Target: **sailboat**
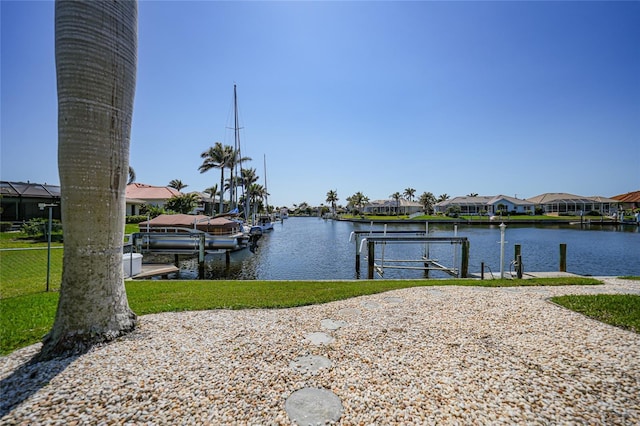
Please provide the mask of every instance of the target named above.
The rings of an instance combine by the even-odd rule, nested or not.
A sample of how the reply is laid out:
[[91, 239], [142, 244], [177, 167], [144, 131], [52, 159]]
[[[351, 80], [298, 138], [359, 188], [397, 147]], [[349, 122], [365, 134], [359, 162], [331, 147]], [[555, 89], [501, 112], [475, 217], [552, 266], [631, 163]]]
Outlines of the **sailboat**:
[[273, 230], [273, 221], [271, 215], [267, 212], [269, 212], [268, 200], [266, 166], [266, 155], [264, 155], [265, 184], [264, 186], [265, 192], [265, 206], [266, 214], [256, 215], [253, 221], [252, 232], [255, 227], [257, 232], [258, 228], [261, 232], [265, 232]]

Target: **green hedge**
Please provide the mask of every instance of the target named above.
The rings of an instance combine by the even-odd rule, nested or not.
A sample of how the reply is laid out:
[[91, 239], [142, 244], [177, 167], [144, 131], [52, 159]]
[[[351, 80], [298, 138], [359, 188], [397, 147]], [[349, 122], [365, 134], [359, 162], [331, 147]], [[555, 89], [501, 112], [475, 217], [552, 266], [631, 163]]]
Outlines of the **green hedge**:
[[126, 223], [129, 224], [137, 224], [141, 222], [145, 221], [149, 218], [145, 215], [133, 215], [131, 216], [126, 216]]

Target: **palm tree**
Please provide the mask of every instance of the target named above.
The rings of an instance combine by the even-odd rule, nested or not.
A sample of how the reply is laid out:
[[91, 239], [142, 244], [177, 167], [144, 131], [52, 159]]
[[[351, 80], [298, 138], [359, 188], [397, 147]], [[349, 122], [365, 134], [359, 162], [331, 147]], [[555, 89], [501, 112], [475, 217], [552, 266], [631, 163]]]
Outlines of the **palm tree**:
[[436, 199], [432, 192], [424, 192], [420, 197], [420, 202], [422, 205], [424, 209], [426, 214], [431, 214], [433, 210], [433, 207], [436, 202]]
[[331, 203], [332, 210], [332, 214], [336, 214], [336, 203], [338, 200], [337, 190], [332, 190], [328, 191], [326, 195], [327, 195], [326, 202]]
[[219, 208], [219, 213], [223, 212], [224, 177], [224, 169], [229, 166], [230, 161], [229, 159], [233, 152], [233, 147], [226, 145], [224, 145], [220, 142], [215, 142], [214, 146], [210, 147], [208, 150], [201, 153], [201, 157], [203, 161], [202, 165], [198, 168], [201, 174], [215, 168], [219, 168], [221, 172], [220, 179], [220, 186], [221, 190]]
[[451, 197], [447, 194], [446, 193], [442, 194], [438, 197], [437, 202], [440, 202], [448, 200]]
[[174, 179], [169, 182], [168, 187], [176, 189], [178, 191], [180, 191], [188, 186], [189, 185], [184, 184], [181, 180], [177, 179]]
[[396, 215], [399, 215], [399, 201], [401, 197], [401, 194], [398, 192], [396, 192], [389, 197], [393, 198], [396, 202]]
[[[218, 195], [218, 185], [216, 184], [206, 189], [202, 192], [209, 194], [210, 198], [211, 198], [212, 210], [214, 210], [213, 205], [215, 202], [215, 196]], [[211, 214], [215, 213], [216, 212], [212, 211]]]
[[347, 198], [348, 205], [350, 205], [359, 211], [359, 209], [363, 207], [369, 202], [369, 198], [365, 196], [362, 192], [358, 191], [358, 192], [351, 196]]
[[247, 161], [251, 161], [251, 157], [242, 157], [239, 149], [237, 150], [233, 149], [233, 147], [229, 146], [229, 153], [228, 157], [227, 166], [230, 170], [231, 176], [230, 183], [234, 183], [229, 186], [230, 194], [230, 205], [235, 206], [237, 200], [236, 187], [240, 184], [241, 176], [237, 176], [237, 166], [241, 166], [243, 162]]
[[168, 200], [165, 205], [166, 209], [177, 213], [186, 214], [190, 213], [198, 204], [199, 199], [199, 195], [194, 192], [182, 195], [175, 196]]
[[415, 194], [416, 190], [412, 188], [406, 188], [403, 194], [406, 199], [410, 201], [413, 201], [413, 198]]
[[468, 197], [477, 197], [478, 195], [478, 193], [471, 193], [466, 196]]
[[137, 65], [137, 3], [132, 1], [120, 2], [81, 2], [60, 0], [55, 3], [55, 49], [58, 98], [58, 162], [65, 243], [62, 277], [57, 311], [52, 329], [45, 337], [38, 358], [44, 360], [71, 353], [84, 351], [97, 342], [109, 341], [135, 328], [137, 319], [129, 307], [124, 285], [121, 248], [124, 235], [125, 191], [129, 166], [129, 148]]
[[128, 178], [127, 185], [135, 182], [136, 178], [135, 170], [130, 166], [128, 166]]
[[256, 183], [259, 177], [256, 173], [256, 168], [244, 169], [244, 167], [241, 171], [241, 180], [243, 187], [245, 191], [245, 219], [248, 219], [250, 215], [251, 190], [256, 188], [251, 187]]

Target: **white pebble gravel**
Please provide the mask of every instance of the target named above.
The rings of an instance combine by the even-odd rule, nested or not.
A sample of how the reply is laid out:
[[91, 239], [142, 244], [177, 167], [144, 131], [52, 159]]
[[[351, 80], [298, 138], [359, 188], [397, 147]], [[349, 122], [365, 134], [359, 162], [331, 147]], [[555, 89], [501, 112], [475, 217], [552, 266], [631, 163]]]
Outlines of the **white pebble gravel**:
[[[139, 327], [131, 334], [75, 358], [32, 365], [25, 364], [40, 348], [36, 344], [0, 358], [0, 425], [132, 425], [218, 424], [292, 425], [284, 404], [293, 393], [305, 388], [320, 389], [337, 396], [343, 407], [337, 425], [536, 424], [586, 424], [621, 425], [640, 424], [640, 335], [596, 321], [546, 301], [548, 297], [565, 294], [640, 293], [640, 282], [608, 278], [602, 286], [492, 288], [462, 287], [423, 287], [400, 290], [319, 305], [277, 310], [223, 310], [156, 314], [140, 317]], [[331, 361], [319, 369], [297, 368], [313, 356]], [[319, 345], [309, 336], [320, 336], [323, 325], [328, 339]]]

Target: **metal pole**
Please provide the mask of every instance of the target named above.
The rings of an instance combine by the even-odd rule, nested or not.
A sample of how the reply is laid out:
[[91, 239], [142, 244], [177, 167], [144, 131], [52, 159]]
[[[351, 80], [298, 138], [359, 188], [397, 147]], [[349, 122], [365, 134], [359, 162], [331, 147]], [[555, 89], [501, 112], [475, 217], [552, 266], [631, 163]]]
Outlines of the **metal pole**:
[[52, 210], [53, 206], [48, 206], [49, 211], [48, 234], [48, 242], [47, 265], [47, 271], [46, 288], [47, 293], [50, 287], [50, 276], [51, 254], [51, 244], [52, 222]]
[[372, 241], [368, 241], [368, 279], [371, 279], [370, 280], [374, 278], [374, 265], [375, 257], [374, 259], [375, 253], [375, 243]]
[[503, 279], [504, 277], [504, 251], [505, 237], [505, 233], [506, 225], [503, 223], [501, 223], [500, 228], [501, 235], [500, 244], [500, 278]]

